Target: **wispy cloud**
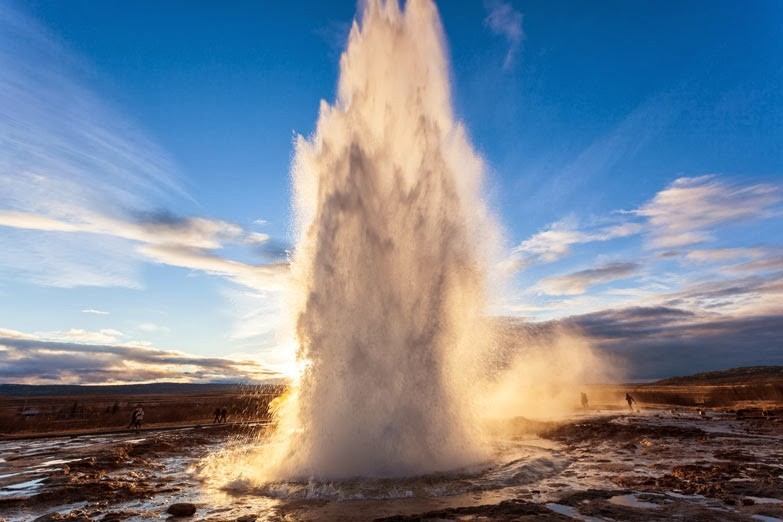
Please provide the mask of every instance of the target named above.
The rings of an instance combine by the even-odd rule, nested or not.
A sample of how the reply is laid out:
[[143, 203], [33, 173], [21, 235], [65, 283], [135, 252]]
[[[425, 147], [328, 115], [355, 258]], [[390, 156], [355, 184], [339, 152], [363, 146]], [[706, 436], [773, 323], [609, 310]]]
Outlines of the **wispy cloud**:
[[[527, 277], [535, 276], [504, 310], [544, 320], [611, 309], [663, 307], [686, 309], [698, 314], [711, 314], [729, 319], [783, 315], [783, 245], [778, 237], [769, 233], [782, 218], [783, 187], [773, 183], [760, 183], [711, 175], [677, 179], [636, 209], [614, 211], [604, 220], [614, 220], [613, 224], [580, 227], [574, 217], [553, 224], [519, 244], [509, 256], [517, 269], [539, 265]], [[636, 262], [601, 264], [574, 272], [573, 261], [580, 258], [580, 245], [626, 237], [614, 255], [609, 244], [600, 258], [621, 258], [641, 260]], [[632, 276], [624, 285], [597, 286]], [[544, 266], [570, 256], [571, 260], [552, 266]]]
[[486, 26], [495, 34], [503, 37], [507, 41], [508, 49], [503, 64], [503, 68], [507, 70], [511, 68], [521, 48], [524, 36], [522, 25], [523, 17], [522, 13], [514, 9], [513, 5], [509, 2], [505, 2], [501, 0], [485, 0], [485, 8], [488, 13], [485, 19]]
[[145, 322], [147, 323], [142, 323], [137, 326], [138, 329], [145, 332], [171, 332], [170, 328], [154, 323]]
[[249, 381], [280, 377], [280, 374], [250, 360], [237, 360], [209, 357], [198, 357], [172, 350], [164, 350], [137, 345], [103, 342], [85, 332], [72, 331], [63, 333], [72, 336], [72, 340], [54, 341], [38, 336], [0, 329], [0, 381], [33, 384], [69, 383], [76, 384], [149, 382], [154, 381], [193, 382], [226, 381]]
[[640, 264], [629, 262], [615, 262], [598, 267], [584, 270], [565, 275], [546, 278], [538, 282], [535, 287], [548, 294], [557, 295], [576, 295], [585, 293], [590, 286], [613, 281], [631, 276], [639, 270]]
[[[7, 227], [25, 228], [29, 231], [21, 235], [12, 229], [0, 229], [0, 241], [4, 246], [0, 259], [0, 271], [36, 283], [67, 287], [75, 284], [137, 286], [137, 258], [128, 255], [116, 241], [92, 237], [70, 236], [68, 244], [46, 232], [72, 232], [80, 228], [73, 213], [83, 214], [85, 210], [98, 215], [115, 216], [124, 209], [158, 206], [174, 200], [189, 201], [172, 159], [129, 119], [95, 93], [83, 79], [94, 76], [94, 72], [41, 25], [4, 2], [0, 7], [0, 148], [0, 205]], [[72, 255], [75, 248], [81, 255]]]
[[508, 264], [511, 269], [520, 270], [532, 265], [551, 263], [571, 254], [573, 245], [604, 241], [631, 236], [637, 234], [643, 230], [642, 224], [629, 221], [601, 227], [593, 230], [580, 230], [572, 220], [564, 220], [555, 223], [521, 243], [513, 249]]
[[162, 264], [190, 269], [224, 277], [240, 285], [253, 289], [259, 290], [280, 291], [284, 284], [288, 266], [284, 264], [273, 264], [251, 265], [233, 260], [223, 258], [205, 250], [176, 245], [155, 245], [148, 244], [138, 247], [138, 251], [154, 262]]
[[[598, 136], [587, 146], [575, 153], [569, 161], [544, 178], [540, 188], [531, 194], [529, 205], [554, 205], [572, 201], [571, 197], [587, 187], [608, 181], [610, 176], [622, 162], [634, 157], [649, 142], [666, 129], [684, 107], [683, 92], [671, 91], [653, 96], [641, 103], [602, 135]], [[552, 163], [557, 163], [553, 157]]]
[[93, 309], [85, 309], [81, 310], [81, 312], [86, 314], [101, 315], [109, 315], [110, 313], [111, 312], [101, 310]]
[[171, 160], [129, 120], [92, 92], [79, 78], [90, 75], [87, 66], [35, 21], [5, 4], [0, 9], [0, 61], [3, 65], [3, 74], [0, 80], [0, 157], [3, 202], [25, 207], [47, 195], [56, 195], [59, 202], [79, 200], [99, 207], [119, 203], [129, 208], [147, 202], [151, 196], [166, 200], [170, 194], [185, 195]]
[[737, 273], [735, 277], [722, 278], [690, 283], [674, 292], [662, 294], [659, 301], [666, 305], [712, 313], [719, 313], [729, 316], [745, 316], [775, 314], [783, 315], [783, 272], [780, 267], [780, 259], [777, 266], [770, 267], [770, 270], [756, 270]]
[[280, 277], [285, 274], [285, 264], [252, 265], [220, 257], [213, 252], [224, 247], [224, 243], [261, 245], [269, 240], [268, 236], [253, 232], [246, 232], [240, 226], [223, 221], [194, 217], [185, 218], [166, 213], [148, 213], [136, 215], [136, 222], [109, 217], [82, 209], [72, 209], [68, 217], [62, 219], [25, 212], [0, 210], [0, 227], [62, 233], [92, 234], [122, 239], [137, 243], [126, 247], [143, 255], [148, 261], [202, 271], [226, 277], [239, 284], [257, 289], [278, 289], [281, 285]]
[[650, 201], [633, 210], [616, 210], [612, 216], [614, 224], [580, 228], [574, 218], [565, 219], [551, 224], [512, 249], [508, 264], [518, 270], [534, 265], [550, 263], [569, 256], [576, 245], [641, 235], [645, 236], [647, 248], [657, 250], [664, 257], [679, 257], [692, 263], [710, 263], [744, 258], [757, 259], [768, 256], [773, 249], [766, 247], [754, 247], [692, 248], [713, 241], [717, 227], [751, 223], [782, 216], [783, 191], [779, 185], [761, 183], [745, 185], [728, 181], [712, 175], [678, 179], [655, 195]]
[[758, 247], [752, 248], [726, 248], [704, 249], [698, 249], [689, 251], [684, 254], [684, 259], [693, 263], [702, 264], [734, 261], [742, 259], [756, 259], [767, 256], [771, 249]]
[[648, 203], [632, 213], [647, 219], [647, 247], [654, 249], [673, 248], [705, 243], [714, 239], [713, 230], [716, 226], [770, 217], [782, 201], [780, 187], [769, 184], [742, 185], [730, 183], [712, 175], [678, 179], [658, 194]]

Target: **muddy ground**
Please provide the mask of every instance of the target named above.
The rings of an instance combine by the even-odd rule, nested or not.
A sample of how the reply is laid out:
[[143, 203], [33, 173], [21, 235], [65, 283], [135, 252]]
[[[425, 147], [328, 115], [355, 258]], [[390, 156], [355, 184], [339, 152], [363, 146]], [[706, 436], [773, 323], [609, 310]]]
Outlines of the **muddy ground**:
[[[544, 471], [521, 476], [514, 482], [438, 495], [415, 495], [399, 498], [353, 498], [348, 500], [332, 495], [274, 499], [256, 496], [207, 493], [190, 470], [201, 458], [225, 445], [227, 441], [251, 437], [248, 426], [229, 425], [35, 439], [0, 440], [0, 520], [34, 520], [131, 521], [162, 519], [223, 521], [234, 520], [375, 520], [398, 521], [429, 520], [732, 520], [783, 521], [783, 409], [751, 409], [738, 415], [736, 411], [651, 408], [639, 413], [589, 412], [562, 424], [529, 423], [519, 418], [509, 424], [509, 438], [543, 452]], [[171, 504], [191, 503], [196, 513], [186, 518], [166, 513]]]

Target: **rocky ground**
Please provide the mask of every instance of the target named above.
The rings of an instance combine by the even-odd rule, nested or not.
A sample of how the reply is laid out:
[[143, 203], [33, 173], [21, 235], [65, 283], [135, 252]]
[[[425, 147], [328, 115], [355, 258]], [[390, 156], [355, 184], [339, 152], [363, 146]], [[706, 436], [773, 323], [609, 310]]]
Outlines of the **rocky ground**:
[[532, 436], [522, 423], [511, 423], [520, 430], [510, 438], [537, 447], [553, 464], [537, 475], [520, 473], [514, 481], [484, 486], [476, 479], [471, 487], [445, 495], [403, 495], [398, 498], [364, 498], [340, 499], [332, 495], [272, 499], [258, 496], [205, 493], [200, 483], [187, 469], [231, 439], [249, 436], [247, 427], [223, 426], [121, 434], [0, 441], [0, 520], [36, 520], [131, 521], [169, 518], [218, 521], [239, 520], [375, 520], [398, 521], [427, 520], [728, 520], [783, 521], [783, 411], [754, 409], [740, 412], [658, 409], [637, 413], [591, 412], [560, 425], [535, 424], [539, 436]]

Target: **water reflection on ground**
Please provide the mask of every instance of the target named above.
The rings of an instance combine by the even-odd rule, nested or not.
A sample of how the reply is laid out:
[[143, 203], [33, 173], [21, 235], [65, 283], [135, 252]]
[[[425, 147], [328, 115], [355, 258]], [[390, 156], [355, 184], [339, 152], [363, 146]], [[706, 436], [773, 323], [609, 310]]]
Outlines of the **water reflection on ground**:
[[687, 411], [650, 410], [644, 414], [620, 415], [612, 412], [575, 416], [559, 427], [536, 424], [543, 437], [524, 429], [517, 418], [514, 429], [496, 438], [494, 458], [480, 467], [398, 480], [291, 481], [221, 490], [209, 489], [193, 471], [204, 457], [228, 445], [255, 444], [248, 428], [231, 426], [121, 434], [0, 441], [0, 517], [9, 521], [31, 520], [48, 514], [50, 520], [163, 520], [171, 503], [192, 502], [197, 509], [196, 520], [372, 520], [390, 516], [393, 521], [428, 514], [426, 518], [449, 520], [513, 520], [530, 515], [539, 520], [665, 520], [674, 516], [718, 518], [724, 520], [783, 520], [783, 428], [780, 421], [770, 418], [736, 420], [732, 414], [711, 411], [706, 417]]

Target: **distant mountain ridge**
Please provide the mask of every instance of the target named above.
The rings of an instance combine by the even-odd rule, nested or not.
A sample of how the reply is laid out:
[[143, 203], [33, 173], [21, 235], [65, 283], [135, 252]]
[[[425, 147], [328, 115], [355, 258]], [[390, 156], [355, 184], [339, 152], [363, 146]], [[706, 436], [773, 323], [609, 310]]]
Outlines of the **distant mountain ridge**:
[[748, 367], [741, 367], [718, 371], [707, 372], [686, 376], [673, 377], [664, 379], [647, 384], [649, 385], [687, 385], [691, 386], [708, 385], [729, 385], [760, 384], [783, 381], [783, 366], [752, 366]]

